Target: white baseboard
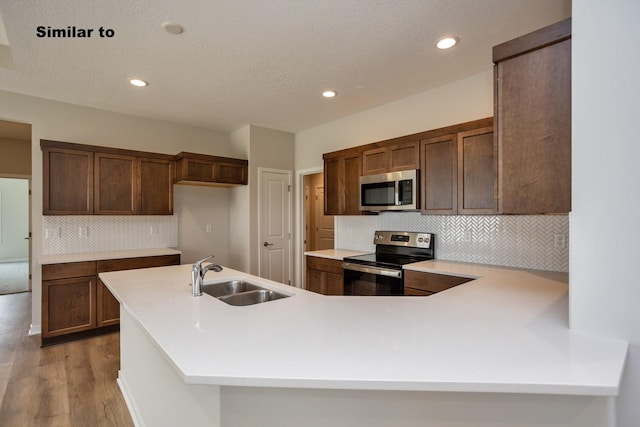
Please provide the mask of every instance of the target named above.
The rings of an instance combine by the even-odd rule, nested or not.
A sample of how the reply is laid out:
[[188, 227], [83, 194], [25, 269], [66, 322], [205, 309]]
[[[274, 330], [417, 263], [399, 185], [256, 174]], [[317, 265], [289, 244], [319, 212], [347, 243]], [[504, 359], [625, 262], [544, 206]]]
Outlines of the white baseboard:
[[5, 263], [13, 263], [24, 262], [28, 262], [28, 258], [19, 258], [17, 259], [8, 259], [0, 260], [0, 264]]
[[142, 427], [144, 424], [140, 422], [135, 405], [129, 394], [127, 390], [126, 380], [122, 377], [122, 373], [120, 370], [118, 373], [117, 383], [119, 387], [124, 399], [130, 415], [134, 424], [134, 426], [138, 427]]
[[30, 324], [30, 326], [28, 334], [29, 336], [40, 335], [41, 333], [41, 325], [38, 325]]

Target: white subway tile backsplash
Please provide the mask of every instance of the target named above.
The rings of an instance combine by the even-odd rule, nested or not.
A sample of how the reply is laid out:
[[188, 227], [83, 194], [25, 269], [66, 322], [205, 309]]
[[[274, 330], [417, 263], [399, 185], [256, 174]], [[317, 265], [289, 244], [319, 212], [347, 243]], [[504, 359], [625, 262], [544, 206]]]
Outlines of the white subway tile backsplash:
[[467, 262], [564, 272], [568, 271], [569, 253], [568, 246], [555, 245], [557, 235], [563, 235], [568, 243], [569, 226], [568, 215], [514, 215], [486, 216], [422, 215], [417, 212], [384, 212], [377, 216], [336, 216], [336, 248], [374, 251], [373, 234], [375, 230], [408, 231], [419, 231], [436, 233], [436, 258], [446, 260]]
[[[171, 216], [43, 216], [43, 255], [50, 255], [127, 250], [178, 247], [178, 218], [176, 214]], [[58, 229], [59, 235], [50, 231]]]

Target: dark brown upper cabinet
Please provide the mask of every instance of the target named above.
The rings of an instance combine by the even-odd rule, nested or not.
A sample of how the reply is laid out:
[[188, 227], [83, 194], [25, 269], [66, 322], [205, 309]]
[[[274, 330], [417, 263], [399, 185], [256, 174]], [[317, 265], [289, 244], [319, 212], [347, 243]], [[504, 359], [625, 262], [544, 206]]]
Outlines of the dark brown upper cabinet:
[[94, 177], [94, 153], [87, 151], [46, 145], [42, 146], [43, 156], [43, 215], [89, 215], [93, 213]]
[[173, 187], [175, 175], [175, 164], [173, 160], [165, 158], [153, 158], [141, 157], [137, 159], [136, 186], [138, 196], [136, 200], [136, 212], [141, 214], [152, 215], [173, 215]]
[[458, 170], [457, 187], [457, 208], [458, 214], [497, 214], [498, 200], [497, 157], [497, 149], [494, 136], [493, 127], [484, 127], [478, 129], [457, 133], [457, 166]]
[[359, 208], [359, 177], [363, 175], [415, 169], [420, 169], [421, 213], [426, 214], [484, 214], [496, 212], [497, 200], [496, 151], [493, 130], [493, 118], [489, 117], [352, 148], [324, 154], [325, 215], [361, 215]]
[[246, 160], [207, 155], [193, 153], [181, 152], [176, 157], [176, 182], [180, 184], [187, 184], [217, 186], [229, 186], [246, 185], [248, 182], [248, 161]]
[[136, 174], [136, 158], [132, 156], [126, 156], [115, 154], [110, 154], [98, 152], [94, 154], [94, 168], [95, 172], [94, 189], [94, 214], [127, 215], [133, 215], [136, 211], [136, 190], [135, 186]]
[[173, 156], [168, 155], [42, 140], [41, 145], [43, 152], [43, 215], [173, 215], [173, 191], [174, 169]]
[[395, 140], [379, 143], [381, 146], [364, 150], [362, 154], [362, 175], [370, 175], [398, 171], [415, 169], [419, 168], [419, 140], [402, 141], [401, 137], [400, 140]]
[[458, 154], [456, 133], [426, 139], [421, 141], [421, 196], [422, 214], [457, 214], [457, 158]]
[[359, 209], [359, 178], [362, 174], [362, 153], [357, 149], [347, 149], [340, 151], [329, 153], [323, 155], [324, 163], [324, 211], [325, 215], [360, 215], [363, 213]]
[[421, 140], [421, 213], [426, 214], [494, 214], [497, 210], [497, 168], [495, 140], [491, 118], [447, 128], [458, 132], [435, 136]]
[[495, 110], [499, 165], [499, 212], [510, 214], [565, 213], [571, 211], [571, 19], [568, 19], [494, 47], [493, 54], [495, 81]]

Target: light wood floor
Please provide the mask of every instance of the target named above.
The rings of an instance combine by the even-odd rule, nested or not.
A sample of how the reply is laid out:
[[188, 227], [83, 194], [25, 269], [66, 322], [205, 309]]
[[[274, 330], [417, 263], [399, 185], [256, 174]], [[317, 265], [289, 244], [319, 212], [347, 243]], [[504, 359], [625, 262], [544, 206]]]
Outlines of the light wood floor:
[[49, 426], [134, 426], [116, 381], [119, 365], [119, 334], [115, 333], [73, 342], [40, 348], [40, 336], [31, 337], [27, 335], [31, 318], [31, 292], [11, 295], [0, 295], [0, 420], [0, 427]]

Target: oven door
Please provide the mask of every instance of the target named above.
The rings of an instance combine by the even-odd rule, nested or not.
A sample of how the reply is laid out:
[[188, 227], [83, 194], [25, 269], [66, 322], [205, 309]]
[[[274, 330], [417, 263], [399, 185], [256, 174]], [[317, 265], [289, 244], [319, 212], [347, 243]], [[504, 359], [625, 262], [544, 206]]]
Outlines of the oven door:
[[383, 268], [345, 262], [342, 265], [344, 272], [344, 295], [363, 295], [376, 296], [403, 295], [404, 292], [403, 288], [402, 269], [397, 269]]

